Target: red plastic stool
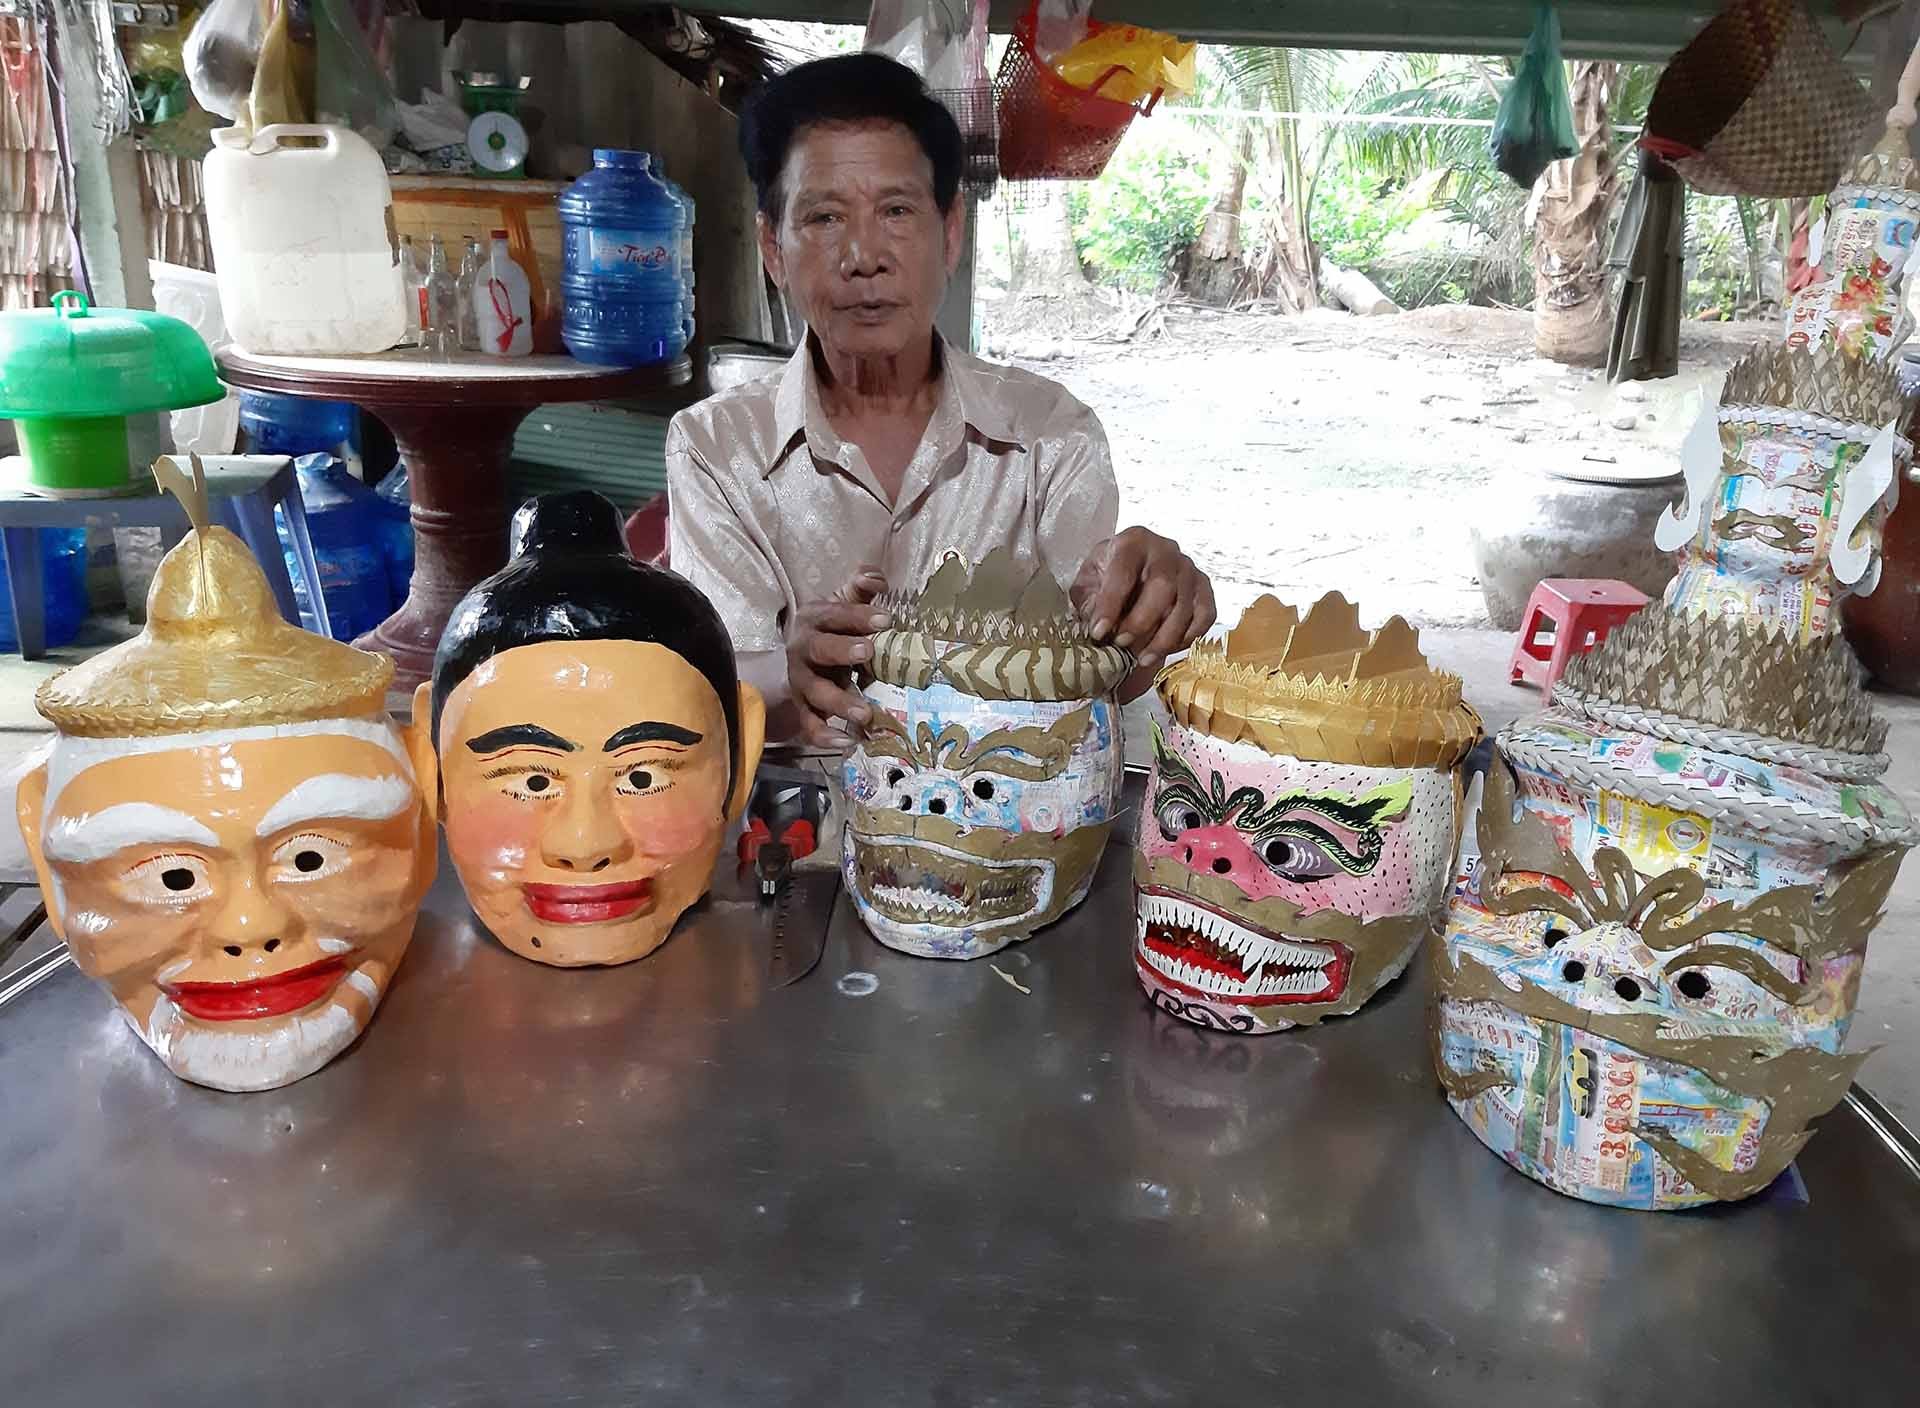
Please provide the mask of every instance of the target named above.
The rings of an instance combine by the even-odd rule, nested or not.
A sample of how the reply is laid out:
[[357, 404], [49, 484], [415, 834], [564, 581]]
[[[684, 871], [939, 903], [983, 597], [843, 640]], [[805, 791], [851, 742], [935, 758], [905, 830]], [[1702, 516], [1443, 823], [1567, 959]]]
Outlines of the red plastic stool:
[[1533, 683], [1549, 696], [1569, 660], [1601, 643], [1612, 629], [1644, 607], [1649, 598], [1627, 583], [1604, 579], [1544, 579], [1537, 584], [1529, 599], [1510, 662], [1510, 684]]

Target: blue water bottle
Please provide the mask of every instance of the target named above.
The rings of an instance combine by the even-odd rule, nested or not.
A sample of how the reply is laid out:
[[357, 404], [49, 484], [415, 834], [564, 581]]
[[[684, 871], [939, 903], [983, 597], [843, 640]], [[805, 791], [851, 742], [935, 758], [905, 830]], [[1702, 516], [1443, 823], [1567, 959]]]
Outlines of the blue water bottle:
[[[297, 458], [295, 468], [333, 638], [349, 641], [379, 625], [393, 609], [387, 570], [376, 535], [376, 494], [351, 476], [336, 457], [316, 454]], [[309, 602], [286, 525], [283, 520], [277, 524], [303, 623], [309, 630], [318, 630], [318, 619]]]
[[626, 367], [661, 365], [682, 355], [690, 338], [689, 279], [685, 251], [690, 212], [665, 181], [653, 174], [648, 153], [598, 148], [594, 153], [594, 169], [576, 180], [558, 200], [564, 243], [562, 338], [570, 354], [595, 365]]

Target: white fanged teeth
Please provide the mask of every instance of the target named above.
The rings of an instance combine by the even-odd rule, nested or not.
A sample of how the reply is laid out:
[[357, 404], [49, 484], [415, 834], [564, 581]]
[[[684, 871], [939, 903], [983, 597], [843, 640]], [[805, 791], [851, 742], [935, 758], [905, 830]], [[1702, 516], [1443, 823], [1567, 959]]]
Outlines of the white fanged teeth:
[[949, 895], [917, 888], [886, 885], [874, 885], [871, 891], [874, 897], [892, 904], [915, 907], [923, 910], [957, 914], [966, 908], [962, 901]]
[[1169, 896], [1143, 895], [1137, 919], [1141, 933], [1148, 924], [1186, 930], [1206, 938], [1233, 953], [1248, 973], [1276, 964], [1293, 969], [1323, 969], [1335, 961], [1333, 949], [1319, 945], [1293, 943], [1259, 934], [1202, 907]]

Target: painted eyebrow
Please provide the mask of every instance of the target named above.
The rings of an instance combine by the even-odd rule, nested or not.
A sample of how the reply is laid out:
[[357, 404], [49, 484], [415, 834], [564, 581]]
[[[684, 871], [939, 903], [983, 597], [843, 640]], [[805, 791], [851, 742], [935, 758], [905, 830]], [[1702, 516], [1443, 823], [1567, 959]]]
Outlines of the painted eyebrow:
[[499, 727], [468, 740], [466, 746], [476, 754], [486, 754], [514, 746], [531, 746], [544, 747], [564, 752], [576, 751], [577, 745], [540, 726], [529, 723]]
[[220, 845], [219, 838], [201, 821], [184, 812], [150, 803], [121, 803], [82, 817], [60, 817], [47, 827], [43, 841], [45, 853], [50, 859], [76, 864], [86, 864], [106, 858], [130, 847], [145, 845], [194, 845], [212, 848]]
[[603, 751], [610, 753], [639, 744], [657, 742], [666, 742], [690, 747], [702, 741], [703, 734], [665, 721], [645, 721], [630, 725], [618, 731], [608, 738], [603, 746]]
[[339, 820], [386, 821], [410, 808], [415, 797], [410, 781], [395, 775], [368, 777], [345, 774], [320, 774], [297, 783], [269, 809], [256, 826], [256, 836], [264, 838], [296, 825]]

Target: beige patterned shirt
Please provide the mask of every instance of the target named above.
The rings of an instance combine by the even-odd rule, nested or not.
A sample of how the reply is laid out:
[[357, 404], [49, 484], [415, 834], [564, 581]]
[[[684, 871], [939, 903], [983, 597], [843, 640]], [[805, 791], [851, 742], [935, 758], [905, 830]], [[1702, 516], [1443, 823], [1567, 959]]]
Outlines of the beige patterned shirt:
[[675, 415], [667, 439], [671, 566], [701, 589], [720, 611], [740, 655], [780, 649], [799, 608], [834, 595], [862, 564], [877, 563], [891, 586], [920, 586], [950, 549], [977, 559], [993, 547], [1010, 543], [1024, 563], [1041, 563], [1068, 585], [1091, 550], [1115, 532], [1119, 498], [1106, 438], [1094, 414], [1059, 384], [1023, 370], [986, 363], [943, 342], [940, 400], [905, 474], [897, 504], [890, 504], [860, 449], [835, 434], [821, 408], [815, 370], [805, 344], [778, 374], [727, 390]]

